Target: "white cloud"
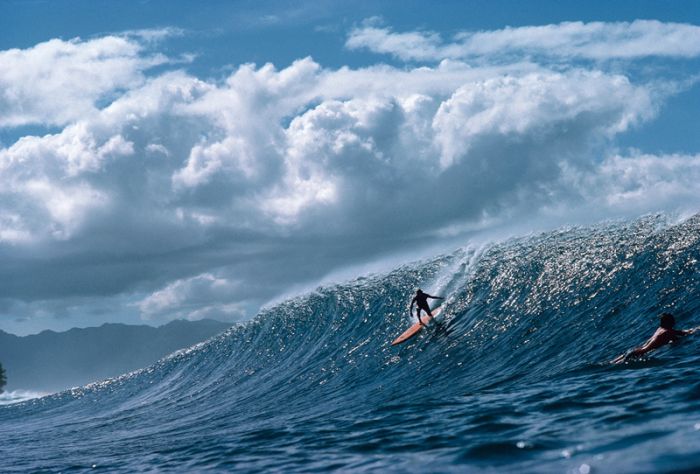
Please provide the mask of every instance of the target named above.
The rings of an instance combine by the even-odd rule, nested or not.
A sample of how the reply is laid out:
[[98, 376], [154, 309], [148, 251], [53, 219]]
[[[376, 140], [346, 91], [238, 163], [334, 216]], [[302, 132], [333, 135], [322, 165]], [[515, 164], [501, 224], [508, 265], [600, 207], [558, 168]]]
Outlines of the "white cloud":
[[237, 136], [228, 136], [222, 141], [204, 145], [195, 145], [190, 152], [186, 165], [173, 175], [173, 182], [176, 189], [197, 187], [206, 184], [217, 174], [225, 174], [239, 177], [240, 181], [245, 182], [253, 181], [260, 173], [259, 164], [256, 160], [255, 151], [244, 137]]
[[441, 149], [441, 164], [443, 168], [450, 167], [460, 156], [465, 156], [472, 145], [485, 137], [501, 136], [516, 140], [520, 137], [551, 142], [575, 127], [587, 127], [591, 138], [603, 138], [626, 130], [635, 123], [654, 114], [654, 107], [649, 92], [634, 86], [623, 76], [575, 70], [566, 73], [528, 74], [520, 77], [502, 76], [463, 85], [448, 99], [442, 103], [433, 120], [433, 126], [436, 132], [436, 141]]
[[118, 36], [125, 37], [147, 42], [156, 43], [165, 39], [176, 36], [182, 36], [186, 33], [184, 29], [173, 27], [165, 27], [161, 28], [141, 29], [124, 31]]
[[39, 212], [44, 215], [44, 220], [41, 224], [44, 231], [57, 240], [63, 240], [71, 237], [86, 218], [89, 211], [95, 207], [101, 207], [108, 199], [103, 193], [85, 184], [79, 184], [71, 186], [61, 186], [48, 180], [27, 180], [24, 184], [22, 191], [24, 199], [36, 204]]
[[144, 48], [140, 43], [126, 37], [108, 36], [87, 41], [76, 39], [68, 41], [54, 39], [24, 50], [16, 49], [0, 51], [0, 126], [17, 126], [29, 124], [64, 125], [95, 113], [97, 109], [96, 101], [110, 98], [120, 90], [136, 87], [143, 81], [143, 71], [155, 65], [167, 62], [163, 55], [144, 55]]
[[451, 42], [446, 42], [435, 32], [413, 32], [397, 33], [386, 27], [370, 22], [353, 30], [347, 39], [346, 46], [351, 49], [367, 49], [374, 52], [393, 55], [401, 59], [434, 62], [447, 58], [460, 59], [487, 57], [494, 59], [510, 54], [547, 56], [562, 58], [582, 58], [600, 60], [619, 58], [629, 59], [656, 56], [681, 57], [689, 58], [700, 56], [700, 26], [678, 23], [666, 23], [654, 20], [636, 20], [632, 22], [607, 23], [603, 22], [569, 22], [541, 26], [509, 27], [496, 31], [462, 32], [454, 36]]
[[638, 213], [669, 209], [696, 209], [700, 202], [700, 155], [683, 155], [679, 154], [657, 155], [635, 153], [625, 156], [616, 154], [607, 158], [593, 170], [586, 172], [568, 170], [565, 174], [565, 180], [570, 186], [578, 191], [588, 205], [598, 205], [603, 208]]
[[6, 227], [3, 233], [8, 240], [35, 240], [45, 238], [55, 238], [61, 240], [71, 237], [80, 227], [91, 212], [107, 206], [110, 202], [109, 192], [91, 181], [90, 177], [99, 174], [105, 162], [129, 156], [133, 153], [133, 145], [118, 134], [110, 136], [96, 137], [83, 122], [68, 127], [60, 134], [41, 137], [24, 137], [9, 148], [0, 150], [0, 179], [3, 183], [0, 193], [0, 213], [14, 218], [6, 221]]
[[405, 60], [427, 60], [434, 61], [448, 57], [443, 49], [442, 41], [439, 35], [433, 32], [422, 32], [394, 33], [389, 28], [367, 25], [353, 30], [346, 41], [346, 47], [353, 49], [365, 48], [378, 53], [391, 54]]
[[[302, 228], [338, 235], [361, 235], [363, 227], [386, 223], [382, 232], [404, 232], [412, 227], [412, 211], [431, 212], [433, 226], [482, 214], [483, 207], [498, 206], [504, 198], [557, 180], [559, 161], [584, 162], [591, 143], [599, 142], [654, 114], [649, 90], [632, 84], [623, 76], [577, 70], [554, 72], [528, 65], [478, 70], [455, 63], [410, 70], [383, 68], [325, 70], [307, 58], [285, 68], [242, 66], [223, 83], [207, 83], [180, 72], [164, 74], [140, 83], [104, 108], [64, 128], [59, 134], [25, 138], [0, 151], [2, 177], [10, 184], [0, 208], [7, 215], [23, 215], [9, 235], [33, 234], [37, 238], [65, 238], [77, 232], [91, 211], [102, 233], [129, 234], [122, 219], [134, 219], [133, 230], [148, 229], [154, 240], [166, 233], [178, 245], [213, 228], [247, 229], [282, 236]], [[428, 200], [415, 187], [447, 186], [444, 192]], [[552, 149], [551, 144], [566, 131], [572, 136], [567, 148]], [[476, 185], [493, 184], [493, 188], [471, 196]], [[36, 189], [50, 190], [57, 198], [50, 200]], [[65, 199], [66, 206], [47, 205]]]

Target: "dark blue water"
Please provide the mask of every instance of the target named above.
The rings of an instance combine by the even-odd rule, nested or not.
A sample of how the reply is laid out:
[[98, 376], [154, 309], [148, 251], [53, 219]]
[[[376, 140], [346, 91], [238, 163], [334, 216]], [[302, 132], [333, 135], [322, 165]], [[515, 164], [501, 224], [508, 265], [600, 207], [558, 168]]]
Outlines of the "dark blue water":
[[[138, 372], [87, 387], [0, 408], [0, 472], [74, 472], [100, 470], [107, 472], [274, 471], [479, 472], [700, 472], [700, 335], [657, 351], [648, 359], [616, 367], [605, 362], [652, 335], [659, 311], [673, 310], [681, 327], [700, 326], [700, 217], [673, 223], [661, 215], [633, 221], [569, 229], [460, 250], [378, 276], [329, 287], [265, 310], [254, 320]], [[432, 294], [446, 295], [442, 322], [405, 345], [391, 347], [388, 343], [411, 323], [405, 309], [418, 285]]]

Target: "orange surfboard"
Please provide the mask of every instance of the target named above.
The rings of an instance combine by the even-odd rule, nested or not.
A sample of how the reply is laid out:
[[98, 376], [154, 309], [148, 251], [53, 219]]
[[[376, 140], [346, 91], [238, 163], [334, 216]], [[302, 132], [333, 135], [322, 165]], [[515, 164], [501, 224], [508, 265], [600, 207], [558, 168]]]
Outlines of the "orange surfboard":
[[[393, 346], [402, 343], [406, 341], [414, 336], [422, 330], [424, 326], [417, 322], [413, 325], [398, 337], [390, 344]], [[425, 313], [421, 317], [421, 321], [426, 325], [430, 322], [431, 318]], [[437, 316], [442, 308], [440, 307], [431, 310], [433, 317]]]

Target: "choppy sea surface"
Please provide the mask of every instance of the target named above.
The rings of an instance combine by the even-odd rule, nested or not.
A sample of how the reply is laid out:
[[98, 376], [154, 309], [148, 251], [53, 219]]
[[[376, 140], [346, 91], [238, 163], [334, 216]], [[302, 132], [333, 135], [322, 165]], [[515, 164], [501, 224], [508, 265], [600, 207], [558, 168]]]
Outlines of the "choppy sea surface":
[[[673, 311], [680, 327], [700, 326], [700, 217], [674, 222], [663, 216], [650, 216], [638, 220], [564, 229], [456, 251], [378, 275], [328, 287], [264, 310], [256, 319], [139, 371], [121, 377], [45, 397], [0, 406], [0, 472], [323, 472], [327, 471], [416, 472], [556, 472], [589, 473], [700, 472], [700, 335], [658, 350], [647, 359], [615, 366], [606, 362], [645, 340], [656, 330], [658, 312]], [[389, 342], [412, 323], [406, 309], [416, 288], [446, 297], [441, 321], [404, 345], [392, 347]]]

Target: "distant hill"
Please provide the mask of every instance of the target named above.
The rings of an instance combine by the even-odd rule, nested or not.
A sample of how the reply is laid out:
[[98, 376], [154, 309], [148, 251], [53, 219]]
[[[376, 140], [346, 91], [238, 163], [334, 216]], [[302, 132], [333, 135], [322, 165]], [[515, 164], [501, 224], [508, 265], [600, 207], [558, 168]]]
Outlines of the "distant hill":
[[176, 350], [188, 347], [216, 335], [232, 325], [212, 320], [189, 321], [177, 320], [157, 328], [143, 325], [107, 324], [97, 327], [80, 329], [75, 328], [65, 332], [44, 331], [39, 334], [21, 337], [0, 331], [0, 361], [5, 369], [7, 378], [6, 391], [19, 389], [51, 392], [82, 385], [118, 375], [147, 366]]

